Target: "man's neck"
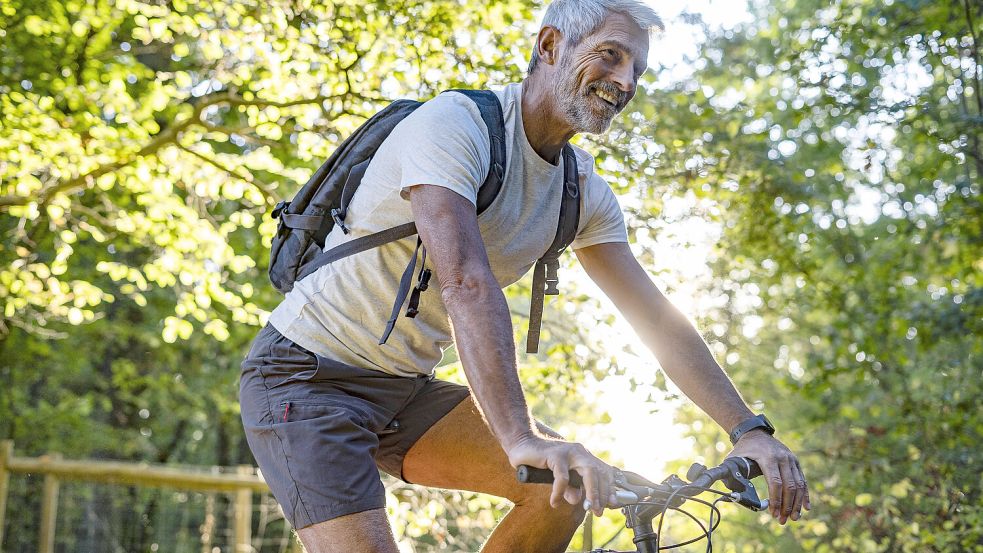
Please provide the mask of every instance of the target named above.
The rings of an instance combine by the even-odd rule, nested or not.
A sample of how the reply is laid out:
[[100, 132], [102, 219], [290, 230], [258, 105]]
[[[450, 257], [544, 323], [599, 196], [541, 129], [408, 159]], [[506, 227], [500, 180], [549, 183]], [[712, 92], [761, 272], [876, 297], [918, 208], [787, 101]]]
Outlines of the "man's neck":
[[541, 158], [553, 164], [558, 164], [560, 153], [563, 147], [575, 134], [560, 112], [551, 88], [543, 77], [544, 70], [538, 72], [522, 81], [521, 108], [524, 131], [531, 146]]

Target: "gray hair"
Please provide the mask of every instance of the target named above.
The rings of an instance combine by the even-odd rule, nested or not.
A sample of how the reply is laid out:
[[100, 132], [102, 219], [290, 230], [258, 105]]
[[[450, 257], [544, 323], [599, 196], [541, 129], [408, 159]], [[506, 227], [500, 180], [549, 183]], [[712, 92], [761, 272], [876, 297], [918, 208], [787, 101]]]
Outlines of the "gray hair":
[[[602, 25], [606, 17], [613, 13], [622, 13], [631, 18], [642, 29], [649, 32], [653, 29], [664, 30], [663, 22], [653, 9], [639, 0], [554, 0], [548, 7], [539, 29], [548, 26], [561, 30], [565, 42], [575, 45]], [[527, 73], [532, 74], [539, 61], [538, 49], [534, 46]]]

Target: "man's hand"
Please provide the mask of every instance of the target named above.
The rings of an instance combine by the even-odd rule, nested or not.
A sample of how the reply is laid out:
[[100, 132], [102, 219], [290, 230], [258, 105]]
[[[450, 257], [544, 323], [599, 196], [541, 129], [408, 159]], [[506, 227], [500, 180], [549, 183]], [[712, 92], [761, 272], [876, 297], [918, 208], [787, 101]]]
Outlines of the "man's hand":
[[794, 521], [799, 519], [803, 507], [807, 510], [812, 509], [807, 484], [796, 456], [783, 444], [775, 438], [760, 430], [752, 430], [741, 437], [728, 457], [740, 456], [750, 458], [758, 463], [768, 484], [769, 494], [769, 509], [773, 517], [778, 518], [780, 523], [784, 525], [790, 517]]
[[[590, 453], [581, 444], [528, 435], [515, 443], [506, 451], [511, 465], [517, 467], [523, 464], [539, 468], [546, 468], [552, 470], [554, 478], [550, 503], [554, 508], [564, 500], [573, 505], [581, 503], [586, 495], [591, 504], [591, 511], [597, 516], [601, 516], [605, 507], [612, 503], [615, 469], [605, 463]], [[569, 485], [569, 470], [579, 473], [583, 481], [583, 490]]]

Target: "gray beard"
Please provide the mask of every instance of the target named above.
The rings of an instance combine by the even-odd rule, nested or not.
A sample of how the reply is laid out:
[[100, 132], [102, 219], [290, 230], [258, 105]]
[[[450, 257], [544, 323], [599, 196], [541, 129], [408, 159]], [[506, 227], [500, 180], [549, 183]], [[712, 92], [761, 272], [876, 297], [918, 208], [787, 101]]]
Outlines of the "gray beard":
[[[562, 112], [566, 115], [567, 121], [577, 133], [584, 132], [594, 134], [604, 133], [609, 127], [615, 115], [620, 112], [620, 108], [616, 106], [606, 110], [599, 110], [595, 107], [590, 105], [591, 102], [604, 102], [588, 97], [596, 95], [591, 91], [592, 87], [588, 86], [589, 91], [579, 90], [571, 65], [566, 58], [560, 62], [559, 72], [564, 78], [554, 82], [554, 95]], [[615, 96], [620, 97], [620, 93], [615, 91]], [[608, 90], [602, 86], [601, 90]]]

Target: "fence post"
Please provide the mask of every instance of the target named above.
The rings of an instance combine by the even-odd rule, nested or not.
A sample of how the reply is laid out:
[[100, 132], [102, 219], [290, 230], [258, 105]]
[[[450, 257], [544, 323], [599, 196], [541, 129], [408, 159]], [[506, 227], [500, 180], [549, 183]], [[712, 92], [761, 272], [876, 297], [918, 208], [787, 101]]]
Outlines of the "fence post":
[[[251, 538], [252, 493], [249, 488], [241, 488], [236, 492], [235, 509], [234, 533], [235, 539], [235, 553], [252, 553]], [[252, 475], [254, 470], [252, 466], [246, 465], [238, 466], [237, 474], [244, 475]]]
[[[60, 483], [58, 478], [50, 474], [46, 474], [44, 480], [39, 538], [39, 553], [54, 553], [55, 537], [59, 491]], [[53, 454], [49, 457], [56, 460], [61, 458], [61, 454]]]
[[215, 529], [215, 493], [210, 493], [206, 496], [205, 511], [205, 518], [200, 528], [201, 544], [201, 553], [211, 553], [212, 549], [212, 540]]
[[3, 542], [5, 521], [5, 510], [8, 496], [9, 482], [9, 473], [6, 468], [9, 460], [13, 455], [13, 440], [4, 440], [0, 442], [0, 551], [4, 550], [2, 546]]

